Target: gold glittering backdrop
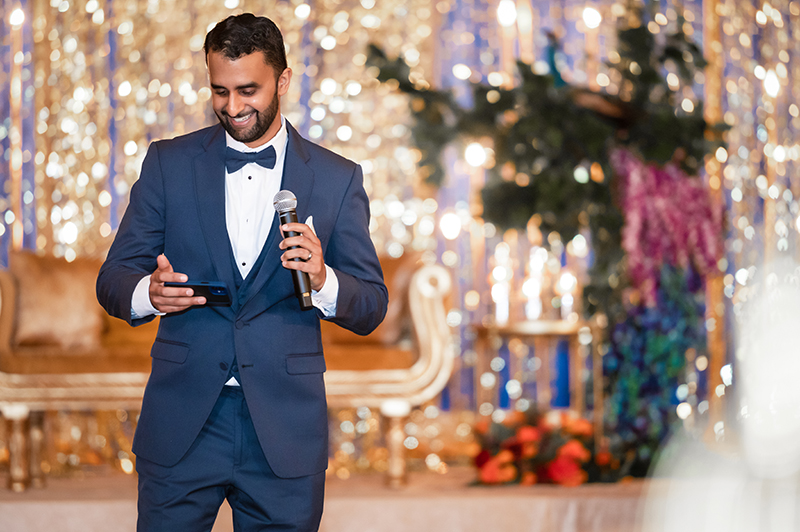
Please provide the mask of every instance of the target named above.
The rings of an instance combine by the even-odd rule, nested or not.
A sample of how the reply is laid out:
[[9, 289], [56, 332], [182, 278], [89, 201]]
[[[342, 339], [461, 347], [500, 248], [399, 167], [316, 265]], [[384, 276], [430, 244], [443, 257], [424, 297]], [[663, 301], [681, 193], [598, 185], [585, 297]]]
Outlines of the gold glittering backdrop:
[[[636, 1], [454, 0], [280, 0], [0, 0], [4, 14], [0, 23], [0, 182], [0, 261], [6, 262], [9, 247], [37, 249], [59, 257], [102, 256], [110, 243], [149, 143], [214, 123], [202, 49], [203, 38], [210, 25], [232, 13], [251, 11], [272, 17], [284, 32], [294, 82], [282, 110], [301, 133], [362, 164], [373, 215], [370, 229], [380, 253], [397, 256], [412, 249], [451, 268], [457, 281], [448, 322], [454, 327], [459, 355], [453, 380], [440, 404], [416, 411], [409, 427], [409, 448], [424, 448], [433, 455], [444, 447], [440, 435], [450, 430], [462, 444], [470, 442], [469, 418], [443, 419], [439, 412], [449, 409], [493, 415], [502, 409], [525, 408], [538, 359], [524, 345], [504, 346], [495, 358], [481, 362], [470, 325], [497, 318], [498, 301], [492, 297], [497, 271], [508, 279], [511, 296], [504, 301], [511, 319], [524, 315], [520, 286], [529, 272], [536, 236], [514, 231], [502, 233], [480, 219], [476, 193], [486, 178], [479, 164], [471, 167], [461, 146], [448, 151], [449, 177], [444, 189], [435, 192], [421, 185], [409, 133], [408, 100], [389, 85], [380, 85], [365, 64], [368, 43], [375, 42], [392, 56], [402, 54], [412, 66], [414, 81], [452, 89], [463, 102], [469, 101], [466, 79], [500, 86], [512, 82], [516, 57], [532, 63], [537, 72], [547, 71], [545, 28], [560, 34], [563, 49], [555, 58], [566, 81], [617, 94], [619, 81], [605, 63], [620, 60], [615, 51], [615, 29]], [[730, 227], [719, 277], [710, 283], [707, 327], [710, 337], [710, 362], [693, 376], [706, 372], [710, 399], [723, 396], [728, 381], [733, 317], [765, 257], [796, 256], [800, 185], [796, 172], [800, 122], [800, 4], [794, 1], [740, 2], [733, 0], [645, 3], [653, 11], [647, 28], [657, 36], [674, 27], [683, 15], [683, 31], [703, 45], [711, 67], [690, 86], [680, 87], [686, 110], [704, 96], [706, 117], [729, 124], [728, 147], [707, 161], [705, 179], [716, 200], [726, 205]], [[380, 461], [382, 453], [369, 450], [378, 422], [371, 411], [360, 409], [340, 414], [333, 440], [350, 460]], [[560, 249], [566, 249], [571, 267], [581, 262], [580, 243], [551, 238], [543, 244], [547, 279], [558, 277]], [[556, 317], [557, 294], [542, 294], [544, 317]], [[587, 6], [596, 10], [602, 21], [594, 30], [584, 22]], [[439, 467], [438, 457], [428, 467]]]
[[[127, 204], [127, 195], [151, 141], [178, 135], [214, 123], [202, 46], [206, 31], [219, 20], [235, 12], [248, 11], [266, 14], [277, 22], [285, 34], [289, 63], [295, 75], [284, 109], [289, 120], [305, 134], [364, 165], [367, 190], [374, 197], [409, 198], [408, 187], [413, 182], [415, 154], [408, 150], [407, 103], [387, 86], [380, 86], [365, 68], [367, 44], [375, 41], [393, 53], [403, 53], [416, 67], [418, 75], [430, 70], [433, 9], [424, 1], [398, 3], [345, 1], [316, 2], [313, 8], [301, 2], [138, 0], [106, 2], [94, 0], [33, 0], [22, 7], [32, 21], [14, 32], [31, 32], [32, 49], [23, 55], [22, 67], [35, 96], [35, 106], [25, 106], [33, 116], [34, 143], [23, 147], [23, 159], [35, 163], [24, 170], [21, 194], [9, 190], [11, 198], [21, 197], [24, 208], [35, 209], [35, 218], [25, 223], [25, 213], [11, 204], [3, 205], [9, 232], [13, 232], [14, 222], [24, 224], [25, 245], [64, 257], [102, 255]], [[411, 245], [415, 223], [406, 215], [406, 233], [386, 223], [373, 227], [376, 241], [388, 254], [402, 254], [402, 245]], [[431, 246], [423, 237], [412, 244], [417, 247]]]

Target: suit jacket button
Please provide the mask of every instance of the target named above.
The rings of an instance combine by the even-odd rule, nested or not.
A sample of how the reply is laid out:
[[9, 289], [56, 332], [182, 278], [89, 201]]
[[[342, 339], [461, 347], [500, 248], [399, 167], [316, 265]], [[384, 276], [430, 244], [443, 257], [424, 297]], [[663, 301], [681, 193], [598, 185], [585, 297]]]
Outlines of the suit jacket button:
[[219, 365], [220, 368], [224, 371], [226, 371], [228, 368], [227, 364], [226, 364], [222, 362]]
[[236, 320], [235, 326], [237, 329], [241, 329], [244, 327], [244, 323], [242, 320], [238, 320], [237, 322]]

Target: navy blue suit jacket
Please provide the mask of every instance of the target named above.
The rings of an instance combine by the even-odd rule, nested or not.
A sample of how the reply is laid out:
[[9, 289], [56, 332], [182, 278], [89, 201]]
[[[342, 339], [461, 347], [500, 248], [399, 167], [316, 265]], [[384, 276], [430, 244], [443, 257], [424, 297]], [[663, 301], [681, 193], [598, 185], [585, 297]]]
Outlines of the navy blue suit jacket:
[[[136, 455], [166, 467], [176, 464], [191, 446], [216, 402], [235, 356], [239, 367], [239, 377], [263, 452], [277, 476], [287, 478], [316, 474], [327, 467], [327, 416], [323, 374], [325, 370], [318, 311], [301, 311], [295, 296], [291, 274], [281, 266], [277, 215], [265, 245], [267, 254], [248, 291], [229, 307], [196, 307], [162, 317], [152, 351], [152, 367], [133, 444]], [[235, 293], [234, 265], [225, 219], [225, 132], [219, 124], [178, 138], [152, 143], [138, 180], [131, 189], [130, 202], [97, 281], [98, 300], [108, 313], [136, 325], [154, 319], [131, 320], [131, 297], [139, 280], [157, 269], [156, 257], [164, 252], [176, 272], [186, 273], [191, 280], [221, 280]], [[329, 320], [360, 334], [368, 334], [384, 319], [388, 294], [368, 230], [369, 210], [360, 166], [302, 138], [287, 122], [288, 143], [281, 189], [293, 191], [298, 199], [297, 214], [301, 221], [312, 215], [326, 263], [334, 269], [340, 284], [336, 315]]]

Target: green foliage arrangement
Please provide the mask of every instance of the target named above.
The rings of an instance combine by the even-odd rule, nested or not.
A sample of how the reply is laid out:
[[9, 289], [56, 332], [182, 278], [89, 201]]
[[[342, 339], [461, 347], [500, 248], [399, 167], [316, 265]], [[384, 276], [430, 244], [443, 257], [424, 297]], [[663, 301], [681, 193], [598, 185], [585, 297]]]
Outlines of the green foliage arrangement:
[[656, 164], [677, 163], [688, 175], [698, 175], [706, 155], [722, 144], [721, 134], [727, 127], [705, 123], [702, 101], [689, 113], [681, 108], [682, 95], [668, 84], [666, 71], [674, 71], [683, 86], [699, 80], [706, 63], [698, 46], [682, 32], [683, 20], [678, 20], [676, 32], [665, 35], [660, 44], [644, 24], [619, 29], [616, 61], [607, 63], [619, 82], [619, 94], [614, 96], [564, 84], [551, 59], [551, 75], [534, 74], [531, 65], [518, 61], [518, 84], [509, 89], [472, 82], [472, 107], [460, 106], [451, 92], [427, 88], [409, 81], [410, 68], [401, 58], [389, 59], [381, 49], [371, 45], [368, 62], [379, 69], [378, 80], [392, 83], [410, 96], [413, 119], [412, 134], [416, 147], [421, 153], [420, 169], [429, 184], [440, 186], [445, 178], [441, 152], [451, 143], [487, 139], [494, 152], [495, 165], [488, 169], [489, 180], [482, 192], [484, 219], [502, 228], [525, 227], [531, 217], [538, 214], [543, 232], [557, 231], [566, 242], [587, 227], [590, 231], [595, 260], [590, 271], [590, 282], [584, 289], [589, 316], [601, 310], [613, 324], [625, 318], [622, 293], [627, 284], [621, 240], [624, 217], [619, 204], [611, 157], [612, 150], [623, 147]]

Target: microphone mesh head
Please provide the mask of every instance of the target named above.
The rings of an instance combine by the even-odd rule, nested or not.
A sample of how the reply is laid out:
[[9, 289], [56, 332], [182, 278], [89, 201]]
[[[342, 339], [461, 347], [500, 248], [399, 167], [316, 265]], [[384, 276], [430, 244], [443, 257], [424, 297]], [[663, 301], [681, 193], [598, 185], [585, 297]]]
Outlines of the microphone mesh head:
[[280, 190], [274, 197], [273, 201], [274, 207], [277, 212], [283, 212], [296, 209], [297, 205], [297, 200], [294, 194], [288, 190]]

